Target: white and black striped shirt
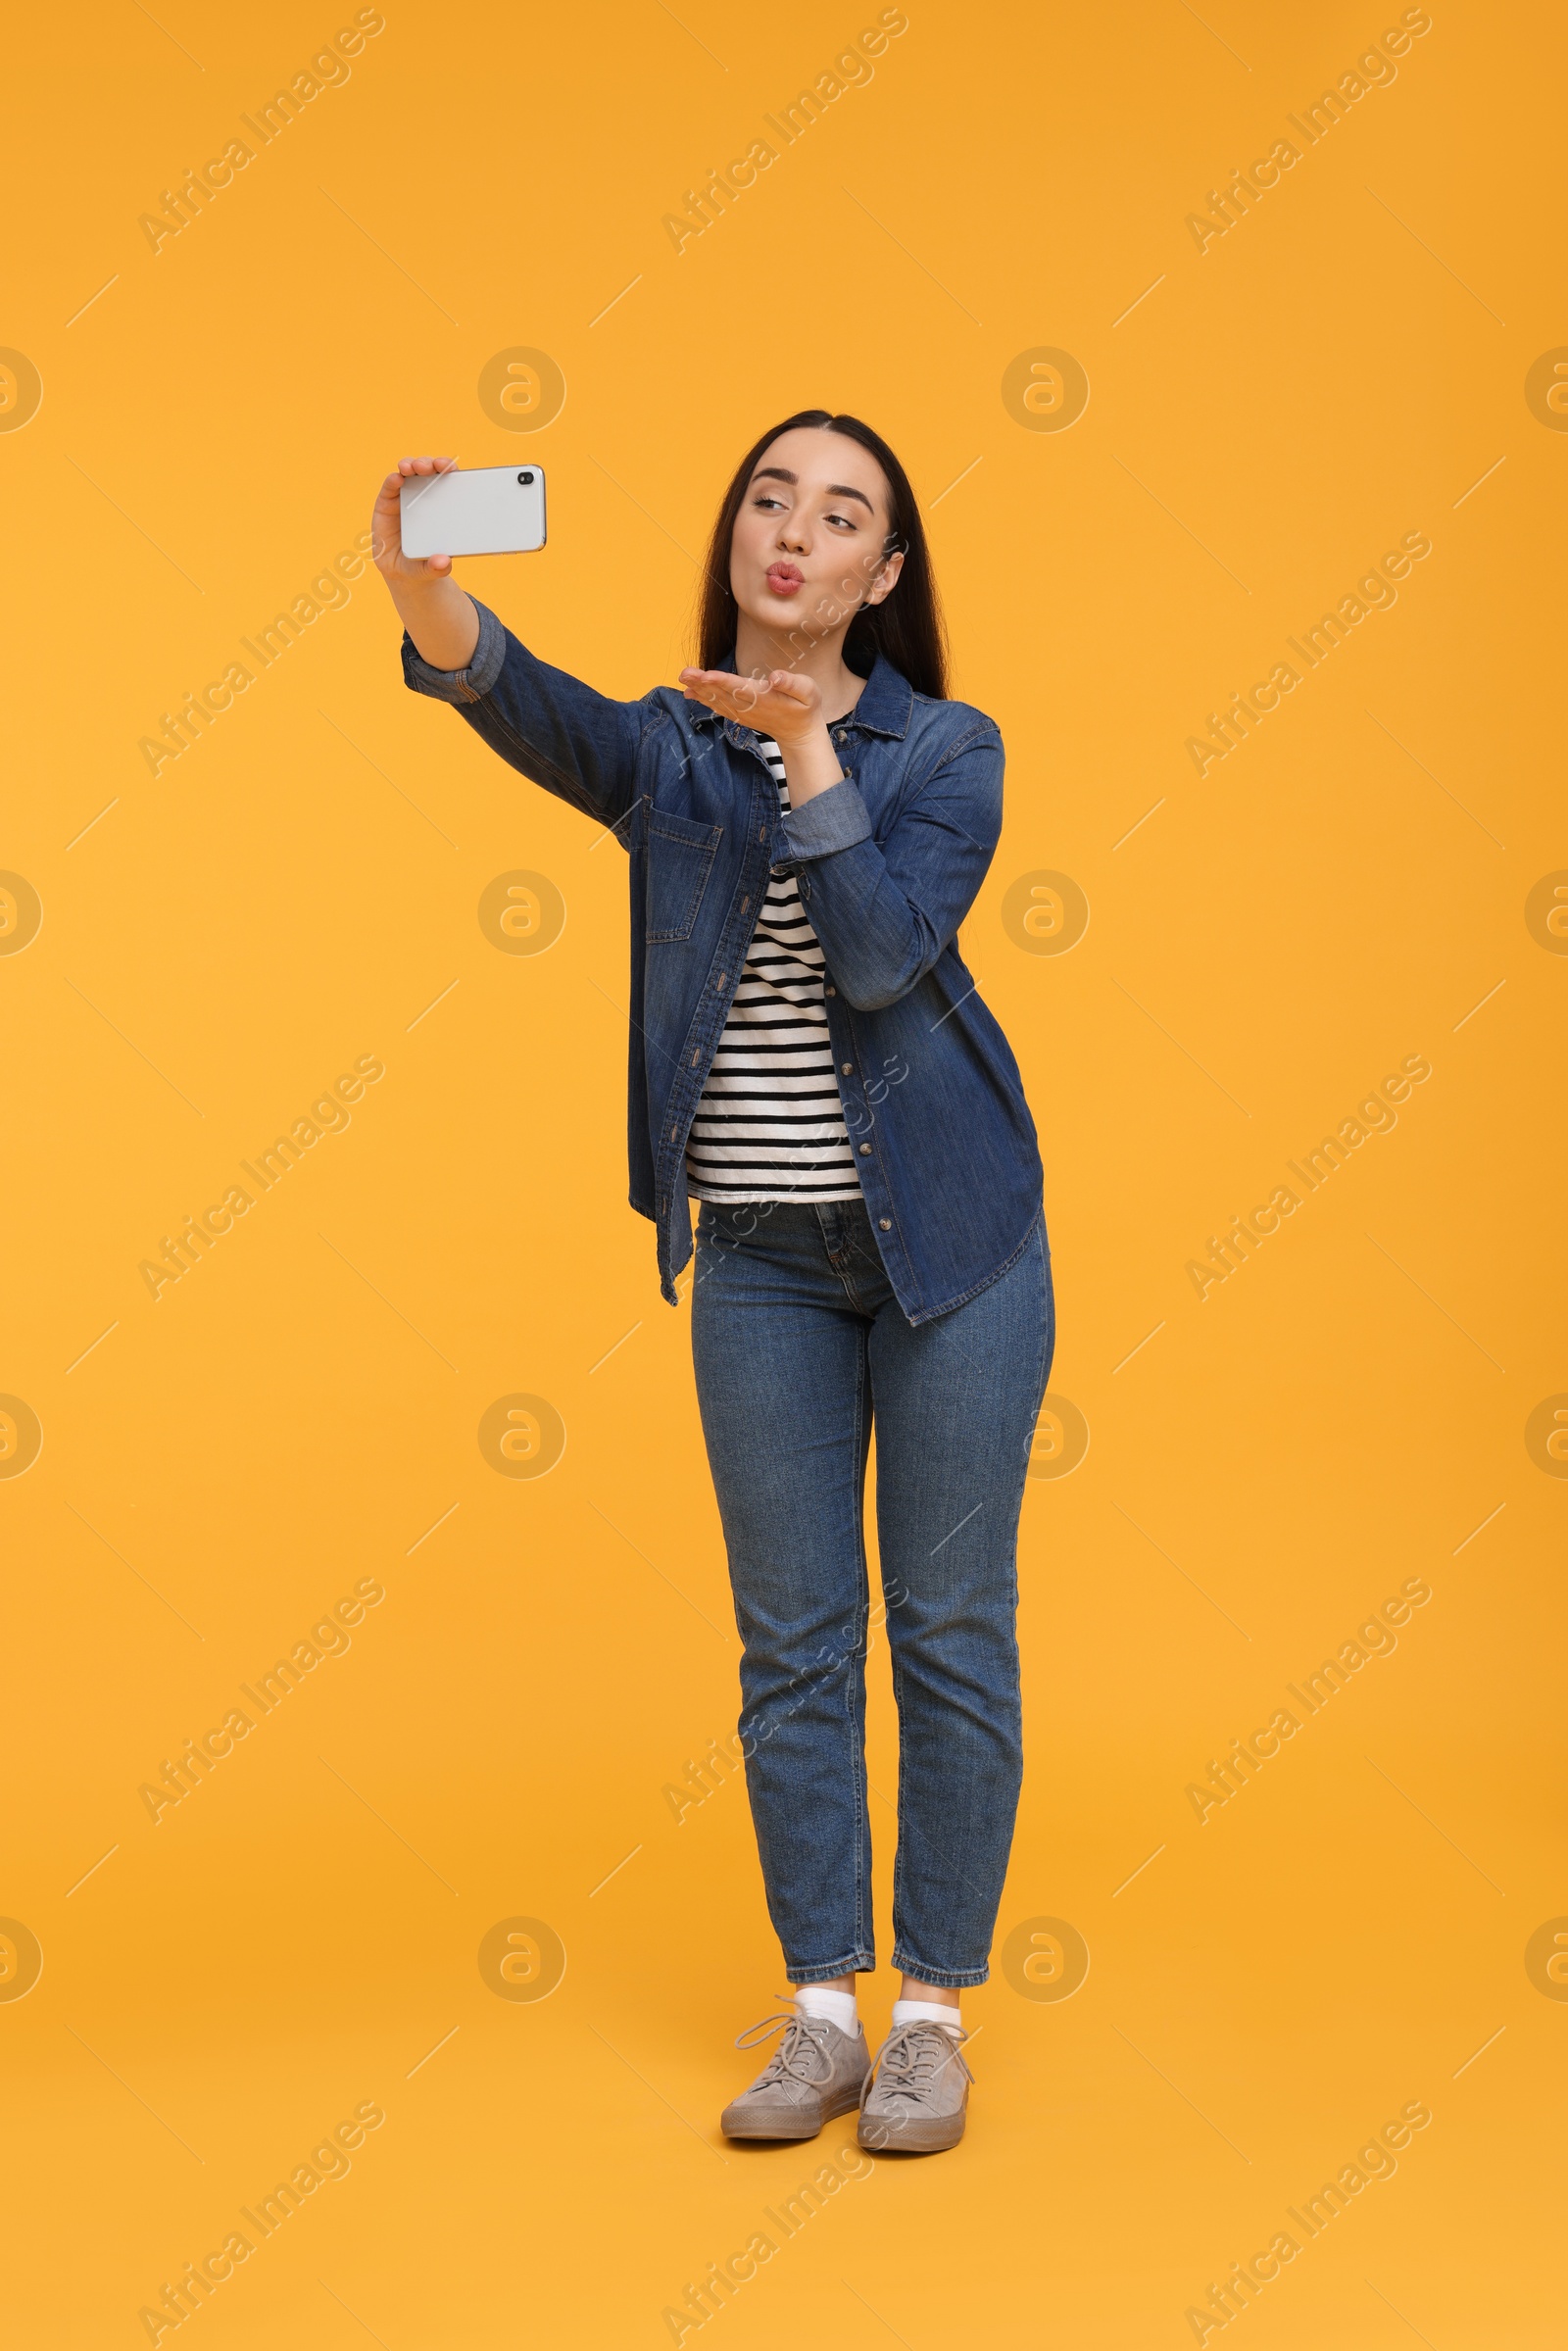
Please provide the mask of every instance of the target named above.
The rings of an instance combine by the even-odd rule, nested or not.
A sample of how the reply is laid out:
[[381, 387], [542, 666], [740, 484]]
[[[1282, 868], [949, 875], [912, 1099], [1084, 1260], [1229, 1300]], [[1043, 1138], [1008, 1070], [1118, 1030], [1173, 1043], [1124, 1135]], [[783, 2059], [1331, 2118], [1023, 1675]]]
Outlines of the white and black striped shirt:
[[[851, 1200], [861, 1197], [834, 1072], [824, 995], [824, 958], [792, 876], [771, 877], [739, 983], [691, 1129], [686, 1155], [688, 1194], [712, 1202]], [[790, 808], [783, 759], [775, 741], [759, 739], [777, 787], [782, 814]]]

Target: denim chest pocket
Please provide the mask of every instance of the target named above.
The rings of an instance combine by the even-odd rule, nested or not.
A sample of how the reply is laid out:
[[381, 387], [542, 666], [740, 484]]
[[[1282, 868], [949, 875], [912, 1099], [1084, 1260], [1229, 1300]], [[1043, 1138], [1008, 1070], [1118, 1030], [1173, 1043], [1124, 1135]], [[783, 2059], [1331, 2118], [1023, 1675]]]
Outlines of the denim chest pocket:
[[710, 877], [723, 828], [655, 809], [648, 818], [648, 860], [645, 937], [649, 944], [681, 942], [690, 938]]

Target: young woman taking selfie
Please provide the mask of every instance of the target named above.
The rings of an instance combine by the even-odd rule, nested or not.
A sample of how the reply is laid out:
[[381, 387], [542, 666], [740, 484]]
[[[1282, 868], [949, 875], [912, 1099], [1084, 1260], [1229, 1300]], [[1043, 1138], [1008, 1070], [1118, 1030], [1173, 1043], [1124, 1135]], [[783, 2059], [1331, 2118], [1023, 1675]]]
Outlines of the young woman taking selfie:
[[[404, 674], [411, 689], [449, 703], [501, 758], [621, 840], [631, 879], [630, 1204], [655, 1223], [663, 1298], [697, 1247], [691, 1327], [697, 1392], [743, 1644], [739, 1734], [770, 1914], [798, 1998], [736, 2044], [783, 2034], [760, 2076], [723, 2111], [722, 2130], [737, 2138], [803, 2139], [858, 2105], [863, 2145], [911, 2152], [949, 2148], [962, 2135], [969, 2085], [959, 1995], [984, 1983], [1022, 1773], [1014, 1549], [1031, 1438], [1053, 1358], [1054, 1307], [1036, 1135], [1011, 1051], [961, 960], [956, 940], [997, 848], [1004, 751], [995, 721], [948, 696], [942, 626], [925, 535], [906, 471], [881, 438], [855, 418], [809, 410], [761, 435], [729, 483], [707, 561], [697, 666], [633, 702], [617, 702], [539, 659], [452, 578], [450, 558], [402, 554], [399, 485], [455, 461], [408, 458], [383, 482], [374, 514], [376, 561], [405, 624]], [[901, 1732], [892, 1963], [903, 1985], [874, 2067], [857, 2013], [857, 1973], [874, 1968], [863, 1669], [871, 1624], [863, 1526], [863, 1479], [873, 1424], [883, 1620]]]

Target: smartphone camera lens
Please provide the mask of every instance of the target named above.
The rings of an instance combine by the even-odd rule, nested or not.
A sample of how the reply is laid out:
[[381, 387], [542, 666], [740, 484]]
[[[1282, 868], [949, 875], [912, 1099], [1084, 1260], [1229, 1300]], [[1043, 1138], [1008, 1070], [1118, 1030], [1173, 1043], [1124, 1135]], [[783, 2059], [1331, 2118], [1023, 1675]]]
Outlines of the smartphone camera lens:
[[535, 478], [533, 471], [529, 470], [523, 470], [518, 473], [517, 479], [519, 484], [523, 486], [532, 486]]

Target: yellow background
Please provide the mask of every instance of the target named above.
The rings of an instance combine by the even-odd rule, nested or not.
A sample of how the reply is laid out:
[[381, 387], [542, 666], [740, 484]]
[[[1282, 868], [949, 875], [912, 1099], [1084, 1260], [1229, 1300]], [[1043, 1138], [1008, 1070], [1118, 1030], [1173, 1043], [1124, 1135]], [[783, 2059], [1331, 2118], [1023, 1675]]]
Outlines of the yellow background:
[[[1023, 1998], [1003, 1974], [965, 2003], [978, 2086], [960, 2152], [855, 2179], [701, 2332], [741, 2346], [1180, 2345], [1187, 2311], [1410, 2100], [1433, 2124], [1238, 2320], [1251, 2345], [1528, 2351], [1559, 2341], [1564, 2008], [1526, 1975], [1526, 1941], [1568, 1904], [1551, 1802], [1561, 1763], [1560, 1483], [1526, 1450], [1528, 1415], [1562, 1388], [1561, 959], [1526, 928], [1529, 890], [1567, 862], [1557, 746], [1565, 440], [1526, 405], [1526, 369], [1564, 341], [1559, 12], [1435, 4], [1431, 32], [1236, 227], [1200, 254], [1185, 219], [1376, 39], [1396, 9], [910, 7], [908, 30], [678, 257], [660, 221], [877, 16], [849, 6], [447, 10], [397, 0], [352, 69], [156, 256], [137, 223], [353, 15], [162, 3], [19, 21], [8, 56], [12, 262], [0, 337], [40, 370], [42, 408], [0, 444], [9, 526], [3, 864], [40, 894], [42, 930], [0, 966], [8, 1068], [2, 1388], [39, 1415], [42, 1454], [0, 1492], [7, 1558], [5, 1912], [39, 1938], [43, 1976], [0, 2015], [8, 2085], [9, 2332], [74, 2350], [146, 2340], [137, 2314], [365, 2100], [386, 2123], [211, 2299], [207, 2348], [666, 2343], [662, 2314], [831, 2151], [725, 2148], [715, 2114], [749, 2068], [729, 2044], [781, 1985], [739, 1784], [676, 1820], [663, 1790], [735, 1723], [737, 1646], [678, 1312], [658, 1298], [652, 1230], [625, 1207], [622, 854], [400, 684], [394, 615], [371, 574], [156, 780], [136, 745], [364, 529], [379, 473], [404, 451], [548, 467], [551, 546], [462, 572], [541, 655], [630, 698], [686, 659], [696, 556], [735, 458], [768, 420], [815, 402], [865, 416], [894, 442], [926, 501], [963, 697], [998, 716], [1009, 751], [1006, 830], [963, 947], [1016, 1048], [1042, 1133], [1061, 1331], [1054, 1382], [1092, 1432], [1073, 1474], [1030, 1481], [1021, 1534], [1028, 1777], [1000, 1932], [1064, 1919], [1092, 1954], [1071, 1999]], [[1254, 735], [1199, 780], [1184, 741], [1413, 528], [1434, 552]], [[1410, 1053], [1434, 1074], [1245, 1269], [1200, 1301], [1183, 1267]], [[152, 1301], [136, 1267], [363, 1054], [387, 1074], [201, 1266]], [[1200, 1826], [1184, 1790], [1412, 1576], [1433, 1599], [1254, 1782]], [[153, 1825], [137, 1790], [366, 1577], [386, 1599], [196, 1791]], [[547, 430], [503, 433], [475, 397], [486, 362], [519, 344], [552, 355], [568, 394]], [[515, 868], [549, 876], [568, 914], [548, 954], [500, 954], [476, 918], [485, 886]], [[567, 1432], [551, 1475], [504, 1479], [479, 1452], [480, 1415], [510, 1394], [547, 1398]], [[1092, 397], [1071, 430], [1023, 430], [1001, 398], [1008, 364], [1043, 345], [1081, 362]], [[1070, 954], [1024, 954], [1000, 918], [1008, 886], [1039, 869], [1071, 875], [1092, 914]], [[546, 1922], [568, 1961], [548, 2000], [505, 2001], [479, 1976], [481, 1937], [514, 1916]], [[873, 1778], [892, 1791], [896, 1749], [881, 1647], [873, 1660]]]

